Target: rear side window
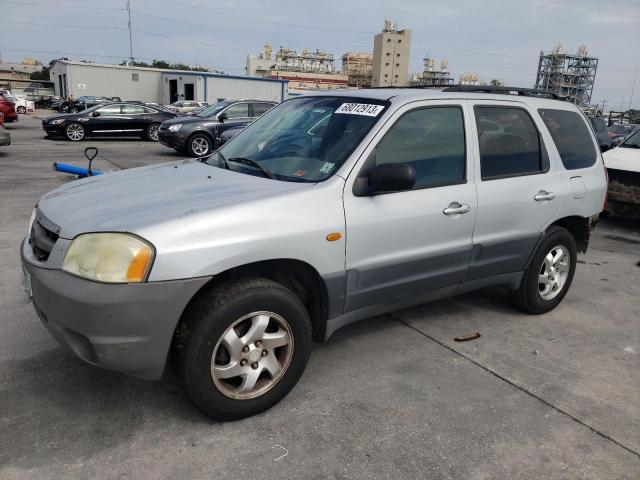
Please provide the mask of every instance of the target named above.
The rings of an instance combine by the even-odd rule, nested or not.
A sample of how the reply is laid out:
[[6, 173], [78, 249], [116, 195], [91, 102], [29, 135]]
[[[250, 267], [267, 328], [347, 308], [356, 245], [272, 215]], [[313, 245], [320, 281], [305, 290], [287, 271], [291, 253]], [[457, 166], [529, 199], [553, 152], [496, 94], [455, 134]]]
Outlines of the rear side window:
[[509, 107], [477, 106], [474, 109], [478, 133], [481, 167], [481, 179], [485, 180], [542, 173], [548, 169], [540, 142], [540, 136], [531, 118], [524, 109]]
[[570, 170], [590, 167], [596, 162], [597, 154], [593, 141], [587, 126], [579, 114], [569, 111], [550, 109], [539, 109], [538, 111], [550, 133], [558, 150], [563, 164], [566, 169]]
[[436, 107], [414, 110], [402, 116], [379, 143], [374, 152], [376, 165], [388, 163], [405, 163], [412, 166], [416, 173], [415, 189], [462, 183], [465, 181], [465, 136], [462, 109], [453, 107]]
[[253, 105], [254, 117], [258, 117], [262, 115], [272, 108], [273, 106], [272, 104], [258, 103], [254, 103]]

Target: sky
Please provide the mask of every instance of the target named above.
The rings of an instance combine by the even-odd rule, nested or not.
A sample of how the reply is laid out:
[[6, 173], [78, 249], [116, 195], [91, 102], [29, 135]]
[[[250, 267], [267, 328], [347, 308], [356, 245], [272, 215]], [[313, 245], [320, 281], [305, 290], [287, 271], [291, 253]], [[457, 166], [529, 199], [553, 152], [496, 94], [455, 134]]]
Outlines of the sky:
[[[600, 59], [591, 103], [606, 101], [605, 110], [628, 108], [635, 76], [636, 84], [632, 107], [640, 109], [640, 0], [619, 0], [612, 2], [597, 0], [435, 0], [320, 0], [241, 0], [132, 0], [133, 57], [148, 62], [155, 59], [214, 67], [230, 74], [243, 74], [247, 54], [261, 51], [265, 43], [297, 49], [323, 49], [339, 58], [348, 51], [373, 52], [373, 35], [382, 30], [385, 18], [396, 21], [399, 27], [412, 29], [410, 72], [422, 71], [422, 58], [427, 54], [438, 61], [446, 59], [455, 80], [464, 72], [477, 73], [485, 82], [495, 78], [511, 86], [531, 87], [535, 82], [539, 53], [561, 43], [567, 51], [576, 51], [580, 45], [586, 45], [590, 54]], [[118, 63], [129, 56], [126, 0], [0, 0], [3, 22], [0, 32], [0, 53], [3, 61], [18, 61], [24, 57], [36, 58], [45, 63], [62, 56], [77, 60], [92, 60], [103, 63]]]

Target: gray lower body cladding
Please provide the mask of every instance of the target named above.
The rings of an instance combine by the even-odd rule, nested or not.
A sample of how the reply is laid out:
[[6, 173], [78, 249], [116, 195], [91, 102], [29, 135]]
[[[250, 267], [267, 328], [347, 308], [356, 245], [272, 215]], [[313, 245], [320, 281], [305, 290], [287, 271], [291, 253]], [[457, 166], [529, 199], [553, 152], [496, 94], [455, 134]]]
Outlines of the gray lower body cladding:
[[119, 371], [135, 377], [147, 379], [158, 379], [162, 376], [175, 328], [185, 307], [193, 296], [210, 278], [206, 277], [183, 280], [134, 284], [106, 284], [85, 280], [58, 270], [42, 268], [23, 260], [23, 264], [31, 279], [34, 307], [44, 325], [60, 344], [86, 362], [107, 369]]

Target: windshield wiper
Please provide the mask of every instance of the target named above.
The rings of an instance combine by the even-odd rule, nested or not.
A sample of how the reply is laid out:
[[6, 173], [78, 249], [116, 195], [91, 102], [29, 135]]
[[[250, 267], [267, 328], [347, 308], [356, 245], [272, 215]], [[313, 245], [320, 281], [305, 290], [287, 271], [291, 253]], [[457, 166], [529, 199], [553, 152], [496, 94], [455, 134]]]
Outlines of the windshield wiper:
[[229, 165], [227, 161], [223, 155], [220, 151], [217, 151], [218, 155], [225, 169], [230, 170]]
[[253, 166], [259, 170], [267, 177], [271, 179], [276, 180], [277, 179], [275, 175], [266, 169], [256, 161], [249, 158], [239, 157], [234, 157], [229, 159], [225, 162], [235, 162], [247, 165]]

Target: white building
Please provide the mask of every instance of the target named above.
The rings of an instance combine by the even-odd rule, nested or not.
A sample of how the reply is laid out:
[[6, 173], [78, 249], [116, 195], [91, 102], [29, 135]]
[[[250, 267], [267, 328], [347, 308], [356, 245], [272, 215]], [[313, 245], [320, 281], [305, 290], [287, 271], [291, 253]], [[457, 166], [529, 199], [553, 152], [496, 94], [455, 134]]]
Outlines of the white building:
[[230, 98], [248, 98], [281, 102], [285, 99], [287, 90], [287, 80], [224, 75], [212, 73], [92, 63], [66, 60], [56, 60], [50, 70], [50, 79], [55, 85], [55, 94], [62, 96], [72, 95], [76, 98], [84, 95], [118, 97], [124, 100], [134, 100], [167, 104], [180, 100], [193, 100], [211, 103]]

